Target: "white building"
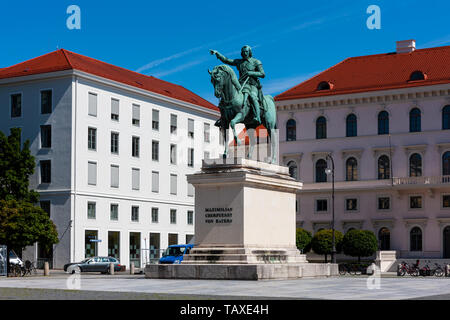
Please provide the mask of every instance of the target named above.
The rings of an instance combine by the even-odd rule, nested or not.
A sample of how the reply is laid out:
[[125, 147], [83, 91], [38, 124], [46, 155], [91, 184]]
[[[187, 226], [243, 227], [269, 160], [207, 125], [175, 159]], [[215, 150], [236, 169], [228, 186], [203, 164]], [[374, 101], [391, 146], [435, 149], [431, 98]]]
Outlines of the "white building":
[[314, 232], [331, 226], [333, 209], [331, 176], [325, 170], [332, 167], [331, 160], [327, 155], [331, 155], [335, 165], [335, 228], [344, 233], [353, 227], [371, 230], [377, 235], [381, 250], [397, 250], [397, 257], [450, 257], [450, 67], [450, 46], [416, 50], [414, 41], [397, 42], [397, 52], [349, 58], [277, 96], [276, 101], [280, 134], [280, 162], [290, 167], [291, 174], [303, 182], [303, 190], [298, 194], [297, 225]]
[[7, 135], [12, 127], [22, 127], [22, 141], [31, 140], [31, 152], [36, 158], [36, 169], [29, 186], [40, 193], [41, 206], [48, 211], [58, 230], [60, 241], [49, 254], [42, 251], [38, 245], [26, 250], [25, 255], [33, 260], [47, 258], [58, 268], [71, 261], [78, 261], [90, 256], [117, 256], [126, 267], [132, 261], [138, 267], [151, 258], [147, 249], [165, 249], [169, 244], [188, 243], [194, 234], [194, 189], [187, 184], [185, 175], [198, 171], [204, 156], [218, 157], [219, 131], [213, 124], [221, 114], [214, 105], [180, 86], [124, 69], [62, 49], [7, 68], [0, 69], [0, 102], [5, 107], [0, 122], [0, 129]]

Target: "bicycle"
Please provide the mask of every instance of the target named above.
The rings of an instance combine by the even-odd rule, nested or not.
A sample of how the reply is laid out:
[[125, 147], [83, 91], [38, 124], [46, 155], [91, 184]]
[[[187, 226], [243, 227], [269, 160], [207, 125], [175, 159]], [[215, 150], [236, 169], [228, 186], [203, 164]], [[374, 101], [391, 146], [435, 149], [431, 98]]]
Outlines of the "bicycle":
[[22, 269], [22, 276], [24, 276], [28, 274], [30, 275], [34, 274], [35, 276], [37, 273], [37, 271], [34, 265], [34, 263], [28, 260], [25, 261], [25, 265]]
[[419, 276], [420, 272], [419, 273], [418, 262], [415, 263], [417, 264], [410, 265], [404, 261], [402, 261], [400, 269], [398, 272], [399, 277], [400, 276], [405, 276], [403, 275], [407, 274], [411, 276]]
[[431, 270], [431, 274], [437, 277], [442, 277], [445, 273], [444, 269], [437, 263], [435, 263], [435, 268]]
[[13, 277], [17, 277], [21, 275], [22, 275], [22, 267], [18, 264], [11, 264], [9, 265], [10, 273]]

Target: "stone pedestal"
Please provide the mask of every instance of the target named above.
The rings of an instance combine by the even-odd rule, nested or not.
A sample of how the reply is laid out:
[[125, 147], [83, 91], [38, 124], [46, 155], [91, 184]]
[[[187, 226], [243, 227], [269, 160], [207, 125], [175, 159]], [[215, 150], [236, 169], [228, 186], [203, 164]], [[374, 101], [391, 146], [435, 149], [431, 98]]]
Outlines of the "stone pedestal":
[[201, 172], [188, 176], [188, 182], [195, 186], [195, 237], [194, 246], [189, 255], [185, 256], [181, 265], [146, 265], [146, 277], [153, 278], [237, 279], [255, 280], [260, 279], [289, 279], [293, 278], [338, 275], [337, 265], [325, 264], [308, 264], [306, 257], [296, 249], [295, 238], [296, 215], [295, 211], [297, 191], [301, 189], [302, 184], [289, 176], [288, 168], [241, 158], [227, 159], [215, 159], [204, 161]]

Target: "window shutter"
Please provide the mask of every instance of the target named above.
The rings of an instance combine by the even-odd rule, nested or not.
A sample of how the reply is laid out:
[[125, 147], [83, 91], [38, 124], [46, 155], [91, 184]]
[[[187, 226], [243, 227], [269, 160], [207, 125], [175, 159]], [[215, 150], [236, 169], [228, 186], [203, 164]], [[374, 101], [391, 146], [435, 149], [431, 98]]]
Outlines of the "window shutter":
[[119, 187], [119, 166], [116, 166], [112, 165], [111, 168], [111, 187]]
[[111, 114], [119, 115], [119, 100], [113, 99], [111, 99]]
[[138, 169], [133, 168], [132, 171], [132, 189], [135, 190], [139, 190], [140, 186], [140, 170]]
[[192, 119], [188, 119], [188, 131], [194, 133], [194, 120]]
[[170, 193], [174, 195], [178, 194], [177, 193], [177, 175], [171, 174], [170, 177]]
[[88, 110], [89, 115], [93, 116], [97, 116], [97, 95], [93, 93], [89, 93]]
[[152, 121], [156, 121], [159, 122], [159, 111], [154, 109], [152, 111]]
[[96, 185], [97, 179], [97, 163], [92, 162], [88, 162], [88, 184], [92, 185]]
[[152, 192], [159, 192], [159, 172], [152, 172]]
[[132, 113], [133, 120], [134, 119], [140, 120], [140, 106], [138, 105], [133, 104]]

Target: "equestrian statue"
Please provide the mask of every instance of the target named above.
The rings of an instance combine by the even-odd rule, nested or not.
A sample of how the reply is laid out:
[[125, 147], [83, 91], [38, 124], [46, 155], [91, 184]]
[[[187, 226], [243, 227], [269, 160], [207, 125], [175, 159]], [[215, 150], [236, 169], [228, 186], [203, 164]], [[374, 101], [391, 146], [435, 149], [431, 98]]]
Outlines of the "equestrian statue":
[[[239, 123], [243, 123], [249, 135], [250, 145], [247, 157], [251, 159], [255, 144], [254, 128], [255, 129], [262, 124], [266, 128], [271, 146], [269, 163], [277, 163], [278, 143], [278, 138], [276, 122], [276, 110], [273, 97], [269, 95], [263, 95], [259, 78], [264, 78], [265, 75], [261, 61], [253, 57], [251, 47], [247, 45], [242, 47], [241, 52], [242, 59], [229, 59], [215, 50], [210, 50], [211, 54], [216, 56], [221, 61], [226, 64], [214, 67], [212, 71], [208, 70], [211, 76], [211, 81], [214, 87], [216, 97], [220, 99], [219, 106], [221, 116], [215, 125], [221, 129], [225, 143], [225, 148], [223, 156], [224, 158], [228, 155], [227, 131], [230, 126], [233, 132], [235, 144], [240, 145], [236, 131], [235, 125]], [[238, 80], [235, 73], [228, 65], [237, 67], [240, 75]]]

